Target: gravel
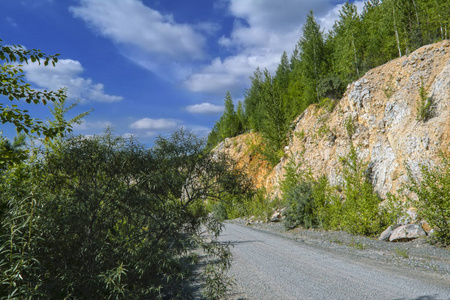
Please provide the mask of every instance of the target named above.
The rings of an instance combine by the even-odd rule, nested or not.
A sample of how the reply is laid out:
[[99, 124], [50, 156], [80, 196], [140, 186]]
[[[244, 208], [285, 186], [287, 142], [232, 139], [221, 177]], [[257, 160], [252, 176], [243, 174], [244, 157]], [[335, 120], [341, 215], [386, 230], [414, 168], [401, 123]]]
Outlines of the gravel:
[[[368, 237], [352, 235], [342, 231], [329, 231], [310, 229], [297, 228], [292, 230], [286, 230], [284, 226], [281, 222], [272, 222], [266, 223], [260, 222], [256, 222], [248, 225], [253, 228], [278, 234], [291, 239], [300, 241], [323, 249], [348, 255], [355, 257], [363, 258], [386, 264], [404, 266], [422, 271], [431, 271], [435, 274], [450, 275], [450, 253], [449, 249], [434, 246], [428, 243], [426, 239], [421, 238], [406, 242], [387, 242]], [[246, 225], [248, 221], [241, 219], [234, 219], [226, 222], [243, 225]]]
[[420, 279], [438, 281], [446, 287], [450, 281], [450, 251], [444, 248], [440, 248], [429, 244], [426, 240], [422, 238], [407, 242], [392, 243], [366, 237], [352, 235], [342, 231], [307, 230], [300, 228], [292, 230], [286, 230], [282, 223], [260, 223], [256, 222], [248, 225], [246, 220], [240, 219], [226, 221], [233, 224], [242, 225], [266, 232], [308, 245], [321, 251], [346, 258], [352, 261], [359, 262], [379, 268], [389, 269], [393, 272], [402, 274], [406, 273]]

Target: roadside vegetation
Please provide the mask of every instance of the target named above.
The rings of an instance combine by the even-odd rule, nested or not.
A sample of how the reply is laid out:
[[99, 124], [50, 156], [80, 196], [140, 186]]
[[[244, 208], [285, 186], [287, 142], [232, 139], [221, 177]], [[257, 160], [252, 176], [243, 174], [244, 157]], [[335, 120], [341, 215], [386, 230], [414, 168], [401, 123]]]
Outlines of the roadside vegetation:
[[399, 220], [405, 217], [406, 208], [413, 207], [417, 208], [418, 219], [425, 219], [434, 230], [429, 241], [444, 246], [450, 245], [450, 189], [450, 158], [442, 153], [441, 158], [441, 163], [433, 167], [422, 166], [421, 173], [416, 177], [407, 165], [409, 181], [397, 195], [388, 194], [385, 201], [376, 194], [366, 173], [367, 166], [358, 159], [355, 147], [351, 146], [347, 155], [341, 159], [343, 183], [331, 186], [325, 176], [316, 179], [311, 176], [311, 172], [305, 169], [301, 161], [296, 163], [292, 158], [285, 168], [286, 173], [281, 185], [282, 193], [281, 207], [284, 207], [284, 224], [287, 229], [291, 229], [300, 226], [304, 228], [319, 228], [327, 230], [343, 230], [352, 234], [376, 237], [388, 226], [398, 224]]
[[[216, 241], [223, 225], [208, 210], [206, 202], [220, 203], [231, 198], [235, 204], [254, 196], [252, 184], [233, 164], [226, 156], [205, 151], [206, 142], [187, 132], [177, 131], [169, 137], [159, 137], [152, 148], [148, 149], [132, 138], [127, 139], [115, 136], [110, 130], [93, 137], [71, 135], [71, 125], [80, 121], [89, 111], [68, 121], [64, 116], [75, 104], [67, 106], [65, 91], [35, 91], [27, 84], [20, 65], [29, 61], [40, 62], [45, 65], [57, 63], [57, 56], [48, 56], [37, 50], [26, 50], [19, 46], [4, 46], [0, 44], [0, 58], [6, 63], [2, 65], [0, 91], [12, 105], [0, 104], [0, 121], [16, 128], [19, 135], [12, 141], [0, 135], [0, 299], [190, 299], [194, 297], [193, 282], [204, 282], [203, 293], [207, 299], [222, 298], [230, 283], [225, 274], [231, 263], [229, 246]], [[49, 106], [54, 118], [47, 122], [36, 119], [16, 106], [17, 102]], [[40, 147], [33, 146], [33, 142], [39, 141]]]

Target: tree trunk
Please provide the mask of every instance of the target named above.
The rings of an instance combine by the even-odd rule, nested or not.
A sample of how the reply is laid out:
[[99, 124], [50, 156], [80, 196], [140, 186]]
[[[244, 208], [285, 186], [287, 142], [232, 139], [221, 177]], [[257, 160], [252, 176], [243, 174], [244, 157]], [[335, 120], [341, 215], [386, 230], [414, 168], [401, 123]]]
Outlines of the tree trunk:
[[393, 21], [394, 29], [396, 37], [397, 44], [398, 48], [399, 56], [400, 58], [402, 55], [400, 44], [398, 31], [396, 23], [395, 10], [395, 3], [393, 3]]
[[360, 75], [359, 74], [358, 62], [357, 57], [357, 53], [355, 45], [355, 40], [353, 36], [353, 32], [352, 34], [352, 43], [354, 54], [355, 62], [355, 66], [358, 78], [359, 78]]

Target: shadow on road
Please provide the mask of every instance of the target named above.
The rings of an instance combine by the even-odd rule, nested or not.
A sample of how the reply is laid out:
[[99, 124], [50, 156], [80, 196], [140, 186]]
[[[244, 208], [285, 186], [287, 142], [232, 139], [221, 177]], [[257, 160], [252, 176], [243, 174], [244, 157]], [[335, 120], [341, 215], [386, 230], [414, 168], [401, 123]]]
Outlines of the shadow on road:
[[230, 241], [226, 242], [233, 246], [241, 244], [252, 243], [261, 243], [264, 241], [258, 240], [248, 240], [244, 241]]
[[396, 300], [436, 300], [438, 299], [436, 295], [424, 295], [426, 296], [422, 296], [412, 299], [403, 298], [395, 299]]

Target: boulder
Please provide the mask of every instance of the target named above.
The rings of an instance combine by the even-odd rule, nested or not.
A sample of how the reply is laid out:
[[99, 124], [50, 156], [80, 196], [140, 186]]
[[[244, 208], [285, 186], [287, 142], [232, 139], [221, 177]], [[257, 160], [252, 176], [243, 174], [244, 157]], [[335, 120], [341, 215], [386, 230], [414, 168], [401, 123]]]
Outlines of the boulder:
[[384, 241], [388, 241], [393, 231], [394, 227], [392, 225], [390, 226], [384, 231], [383, 231], [378, 239], [379, 240]]
[[389, 238], [389, 241], [394, 242], [408, 241], [414, 239], [421, 237], [425, 237], [426, 235], [425, 231], [423, 230], [421, 225], [417, 224], [407, 224], [409, 225], [404, 225], [400, 226], [395, 229], [394, 229]]

